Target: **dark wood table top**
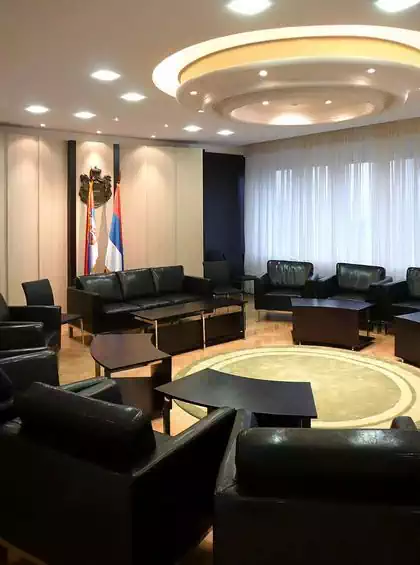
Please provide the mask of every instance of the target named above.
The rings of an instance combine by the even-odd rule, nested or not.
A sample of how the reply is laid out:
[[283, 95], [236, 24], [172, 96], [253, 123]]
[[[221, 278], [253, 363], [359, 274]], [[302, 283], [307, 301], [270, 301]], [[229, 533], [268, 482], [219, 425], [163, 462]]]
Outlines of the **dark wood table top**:
[[127, 369], [144, 366], [154, 362], [161, 361], [172, 356], [159, 350], [152, 343], [152, 334], [146, 334], [122, 333], [97, 334], [92, 341], [90, 350], [93, 358], [99, 365], [112, 372]]
[[396, 319], [400, 319], [405, 320], [416, 323], [420, 323], [420, 312], [415, 312], [411, 313], [402, 315], [395, 316]]
[[324, 299], [314, 299], [296, 298], [292, 298], [292, 309], [305, 308], [321, 308], [338, 309], [356, 311], [362, 311], [371, 308], [372, 304], [362, 301], [348, 300]]
[[190, 317], [204, 313], [210, 313], [217, 309], [232, 306], [242, 306], [246, 301], [239, 299], [227, 299], [218, 299], [203, 301], [192, 302], [188, 303], [170, 306], [166, 306], [159, 308], [154, 308], [149, 310], [137, 311], [133, 314], [135, 318], [152, 322], [157, 321], [172, 320]]
[[226, 406], [236, 409], [245, 409], [254, 413], [289, 416], [298, 416], [310, 418], [317, 418], [317, 413], [310, 382], [286, 382], [255, 379], [242, 377], [209, 369], [206, 369], [156, 388], [167, 397], [209, 408], [217, 408]]

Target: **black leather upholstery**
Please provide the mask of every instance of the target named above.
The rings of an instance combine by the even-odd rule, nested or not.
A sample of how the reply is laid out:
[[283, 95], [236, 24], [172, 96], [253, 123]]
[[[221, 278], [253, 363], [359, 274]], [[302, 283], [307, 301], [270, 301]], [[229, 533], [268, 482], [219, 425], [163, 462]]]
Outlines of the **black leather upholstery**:
[[345, 263], [338, 263], [336, 267], [337, 282], [340, 289], [361, 292], [367, 292], [371, 284], [378, 282], [384, 279], [386, 275], [384, 267], [349, 264]]
[[54, 306], [54, 300], [52, 288], [50, 283], [48, 279], [40, 279], [40, 280], [24, 282], [22, 283], [22, 287], [24, 291], [26, 299], [27, 305], [39, 305]]
[[167, 298], [160, 296], [156, 297], [147, 297], [135, 299], [130, 301], [130, 304], [138, 307], [138, 309], [144, 310], [152, 308], [159, 308], [165, 306], [171, 305], [172, 301]]
[[215, 495], [214, 548], [214, 565], [272, 565], [284, 563], [288, 565], [307, 565], [311, 563], [326, 565], [346, 565], [380, 563], [384, 565], [415, 564], [420, 550], [420, 542], [416, 533], [420, 526], [420, 497], [418, 488], [420, 477], [420, 435], [411, 423], [395, 421], [393, 430], [338, 430], [257, 428], [257, 420], [247, 413], [239, 410], [219, 475]]
[[93, 293], [97, 293], [101, 298], [104, 303], [108, 303], [123, 302], [123, 298], [120, 284], [116, 273], [110, 273], [108, 274], [103, 274], [83, 276], [78, 277], [77, 280], [82, 290]]
[[13, 405], [13, 391], [12, 384], [10, 380], [4, 371], [0, 367], [0, 424], [5, 421], [11, 417], [9, 415]]
[[414, 267], [407, 268], [406, 279], [389, 283], [382, 286], [379, 298], [379, 305], [381, 312], [381, 319], [387, 322], [391, 322], [395, 316], [418, 312], [420, 311], [420, 268]]
[[314, 285], [317, 277], [314, 273], [314, 268], [312, 263], [306, 262], [290, 261], [270, 260], [267, 264], [267, 273], [262, 277], [254, 281], [255, 289], [255, 308], [258, 310], [269, 310], [292, 311], [291, 298], [299, 297], [312, 298], [316, 296], [316, 288]]
[[155, 282], [156, 292], [160, 294], [175, 293], [182, 292], [183, 288], [184, 270], [182, 266], [171, 266], [169, 267], [152, 268], [151, 270]]
[[410, 267], [412, 268], [408, 268], [407, 273], [406, 280], [407, 278], [408, 289], [410, 297], [420, 300], [420, 268]]
[[300, 288], [304, 286], [306, 282], [313, 274], [314, 268], [312, 263], [291, 261], [284, 261], [270, 260], [267, 264], [267, 271], [270, 282], [273, 287], [283, 287]]
[[186, 293], [179, 292], [181, 293], [174, 293], [161, 296], [159, 300], [165, 301], [169, 304], [180, 304], [193, 302], [202, 300], [202, 296]]
[[0, 322], [9, 321], [10, 319], [10, 315], [9, 308], [2, 294], [0, 294]]
[[44, 333], [44, 325], [40, 322], [0, 322], [0, 351], [5, 352], [5, 351], [14, 350], [44, 347], [47, 346]]
[[125, 313], [134, 312], [140, 309], [136, 304], [127, 303], [121, 302], [116, 303], [103, 304], [103, 312], [106, 314], [120, 314]]
[[135, 269], [118, 272], [117, 275], [120, 280], [124, 301], [129, 301], [136, 298], [152, 296], [156, 295], [156, 289], [151, 269], [143, 269]]
[[57, 354], [51, 350], [45, 349], [43, 350], [23, 355], [19, 355], [0, 359], [0, 368], [7, 374], [11, 381], [15, 392], [24, 392], [36, 381], [45, 383], [54, 386], [59, 386], [58, 363]]

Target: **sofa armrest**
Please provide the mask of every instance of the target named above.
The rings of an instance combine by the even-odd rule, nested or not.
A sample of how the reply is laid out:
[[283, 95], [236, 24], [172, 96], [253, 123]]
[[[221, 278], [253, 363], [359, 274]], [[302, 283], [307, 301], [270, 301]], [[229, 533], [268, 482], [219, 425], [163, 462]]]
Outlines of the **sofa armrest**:
[[262, 296], [267, 292], [268, 292], [271, 287], [271, 283], [268, 274], [268, 272], [261, 277], [254, 280], [254, 288], [255, 296]]
[[391, 276], [386, 276], [385, 278], [379, 281], [371, 283], [370, 287], [378, 287], [382, 286], [386, 284], [392, 283], [393, 279]]
[[236, 458], [236, 441], [238, 436], [241, 431], [257, 426], [256, 416], [252, 413], [244, 410], [238, 410], [235, 419], [231, 433], [228, 442], [224, 457], [221, 464], [216, 484], [215, 495], [220, 494], [235, 483], [236, 471], [235, 456]]
[[391, 425], [391, 429], [395, 429], [403, 431], [417, 431], [417, 428], [415, 423], [412, 419], [411, 417], [405, 416], [401, 416], [394, 418]]
[[194, 294], [198, 294], [207, 296], [211, 296], [213, 292], [214, 285], [211, 280], [207, 278], [188, 276], [184, 276], [184, 280], [183, 287], [184, 291]]
[[120, 390], [116, 381], [108, 378], [94, 378], [60, 386], [63, 390], [99, 400], [122, 405], [123, 403]]
[[381, 294], [385, 300], [391, 304], [392, 303], [402, 301], [409, 297], [409, 290], [408, 285], [406, 280], [401, 280], [399, 281], [391, 282], [383, 284], [380, 287]]
[[29, 323], [25, 322], [0, 322], [0, 351], [11, 350], [17, 350], [31, 348], [46, 347], [45, 338], [43, 333], [44, 325], [40, 322]]
[[73, 314], [79, 314], [83, 319], [86, 326], [88, 325], [93, 326], [95, 317], [101, 315], [102, 313], [103, 302], [99, 294], [77, 289], [74, 287], [68, 287], [67, 292], [67, 312]]
[[333, 274], [333, 276], [318, 278], [316, 282], [317, 296], [319, 298], [327, 298], [336, 294], [339, 289], [338, 285], [337, 276]]
[[305, 283], [305, 284], [302, 291], [302, 297], [305, 298], [316, 298], [317, 296], [319, 275], [314, 273], [313, 275], [309, 277]]
[[43, 322], [45, 330], [61, 331], [61, 306], [46, 306], [37, 305], [33, 306], [9, 306], [11, 320], [35, 322]]

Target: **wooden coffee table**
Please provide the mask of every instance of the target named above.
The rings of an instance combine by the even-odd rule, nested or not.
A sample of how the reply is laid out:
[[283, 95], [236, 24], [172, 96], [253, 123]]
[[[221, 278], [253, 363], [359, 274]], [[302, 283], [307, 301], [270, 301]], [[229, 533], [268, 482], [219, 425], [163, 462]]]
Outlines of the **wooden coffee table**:
[[206, 369], [158, 387], [157, 390], [165, 396], [166, 400], [163, 412], [165, 433], [170, 433], [170, 413], [171, 405], [170, 398], [205, 407], [210, 410], [225, 406], [237, 409], [244, 409], [262, 416], [267, 425], [275, 425], [283, 427], [310, 427], [312, 418], [317, 418], [317, 412], [310, 382], [287, 382], [263, 380], [243, 377], [217, 371], [210, 369]]
[[[372, 305], [366, 302], [347, 300], [323, 299], [310, 299], [292, 298], [293, 318], [293, 338], [295, 343], [304, 343], [324, 345], [334, 345], [355, 350], [359, 350], [374, 342], [373, 338], [369, 334], [369, 311]], [[366, 335], [361, 335], [359, 329], [362, 321], [366, 324]]]
[[[159, 350], [152, 345], [152, 336], [148, 334], [122, 333], [97, 334], [93, 339], [91, 345], [91, 354], [95, 362], [95, 375], [99, 377], [103, 366], [106, 378], [116, 378], [122, 394], [124, 404], [135, 406], [153, 416], [161, 415], [164, 404], [164, 395], [156, 391], [157, 386], [171, 382], [172, 374], [172, 359], [170, 355]], [[150, 365], [150, 378], [133, 376], [119, 377], [116, 373], [127, 370]]]
[[420, 366], [420, 312], [413, 313], [397, 316], [394, 317], [395, 327], [394, 325], [395, 343], [395, 356], [414, 365]]

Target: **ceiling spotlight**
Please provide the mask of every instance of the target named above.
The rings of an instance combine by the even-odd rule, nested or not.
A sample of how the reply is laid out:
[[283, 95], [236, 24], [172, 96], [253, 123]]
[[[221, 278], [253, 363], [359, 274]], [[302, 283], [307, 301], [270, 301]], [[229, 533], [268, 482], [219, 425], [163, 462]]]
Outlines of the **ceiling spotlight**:
[[45, 128], [46, 126], [46, 124], [45, 123], [41, 123], [40, 126], [41, 128]]
[[164, 127], [167, 128], [170, 126], [168, 124], [164, 124]]
[[217, 131], [217, 134], [223, 136], [229, 136], [234, 134], [234, 132], [230, 130], [226, 129], [225, 129]]
[[267, 77], [268, 73], [268, 71], [264, 70], [260, 70], [262, 71], [258, 71], [260, 72], [258, 73], [260, 77]]
[[264, 101], [263, 100], [262, 105], [266, 106], [270, 104], [270, 102], [266, 100], [267, 101]]
[[113, 121], [118, 122], [119, 122], [119, 118], [117, 116], [113, 118]]
[[369, 74], [373, 74], [376, 73], [376, 69], [374, 68], [370, 68], [365, 71]]
[[77, 118], [87, 120], [92, 118], [96, 116], [97, 115], [88, 111], [81, 111], [74, 114], [72, 115]]
[[375, 3], [376, 7], [382, 10], [390, 13], [394, 13], [406, 10], [420, 3], [420, 0], [377, 0]]
[[183, 128], [185, 132], [186, 131], [191, 133], [195, 133], [202, 130], [203, 129], [199, 126], [195, 125], [189, 125]]
[[147, 97], [139, 93], [133, 92], [128, 92], [122, 95], [121, 94], [121, 99], [131, 102], [137, 102], [142, 100], [146, 98]]
[[332, 100], [326, 100], [325, 103], [325, 105], [331, 105], [332, 104]]
[[49, 108], [42, 105], [31, 105], [27, 107], [24, 109], [28, 112], [35, 114], [42, 114], [46, 113], [50, 110]]
[[154, 134], [152, 135], [151, 136], [152, 139], [156, 138], [156, 135]]
[[199, 113], [204, 113], [204, 110], [203, 109], [199, 109], [198, 112]]
[[193, 96], [194, 96], [198, 95], [198, 91], [194, 90], [192, 91], [190, 91], [190, 95]]
[[113, 71], [102, 69], [104, 70], [99, 70], [95, 72], [94, 72], [90, 75], [91, 77], [101, 81], [110, 82], [118, 79], [121, 75]]
[[227, 5], [228, 9], [234, 12], [244, 15], [250, 16], [259, 14], [266, 10], [272, 6], [272, 0], [231, 0]]
[[96, 133], [97, 134], [102, 134], [102, 131], [101, 130], [97, 130]]

